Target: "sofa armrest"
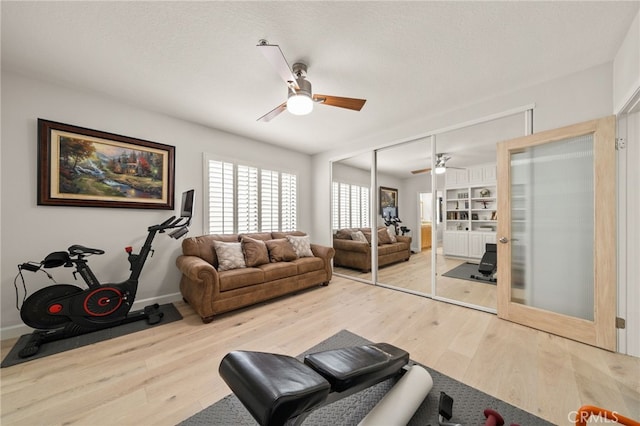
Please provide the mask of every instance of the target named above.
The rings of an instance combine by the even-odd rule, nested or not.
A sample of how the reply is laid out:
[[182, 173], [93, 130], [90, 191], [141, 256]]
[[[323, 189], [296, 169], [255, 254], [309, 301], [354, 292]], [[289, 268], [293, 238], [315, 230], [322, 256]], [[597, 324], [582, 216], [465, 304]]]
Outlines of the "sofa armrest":
[[190, 280], [196, 282], [201, 282], [209, 278], [218, 281], [218, 272], [213, 266], [201, 258], [196, 256], [184, 255], [180, 255], [176, 260], [176, 265], [182, 274]]
[[310, 246], [314, 256], [318, 257], [323, 259], [325, 272], [327, 277], [327, 284], [332, 278], [333, 269], [332, 266], [332, 260], [335, 254], [334, 248], [317, 244], [311, 244]]
[[410, 236], [406, 236], [398, 235], [400, 236], [396, 236], [397, 241], [400, 242], [405, 242], [409, 244], [411, 243], [412, 239]]
[[334, 257], [335, 253], [335, 252], [334, 248], [317, 244], [310, 244], [311, 249], [314, 255], [314, 256], [323, 258], [325, 261], [329, 261]]
[[370, 247], [368, 243], [359, 241], [352, 240], [338, 239], [333, 239], [333, 245], [334, 249], [339, 250], [343, 250], [347, 251], [356, 252], [370, 253]]
[[176, 260], [176, 265], [182, 274], [180, 282], [180, 290], [185, 301], [191, 305], [205, 323], [211, 321], [214, 313], [213, 302], [219, 299], [220, 293], [220, 283], [218, 271], [209, 263], [200, 257], [191, 255], [180, 255]]

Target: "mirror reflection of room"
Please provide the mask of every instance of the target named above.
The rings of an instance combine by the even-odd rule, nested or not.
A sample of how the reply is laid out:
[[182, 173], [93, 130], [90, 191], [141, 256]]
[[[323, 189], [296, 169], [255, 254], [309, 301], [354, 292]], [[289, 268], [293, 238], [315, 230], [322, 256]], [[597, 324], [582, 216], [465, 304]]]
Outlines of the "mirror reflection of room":
[[[336, 257], [334, 261], [335, 273], [370, 282], [374, 279], [372, 268], [371, 230], [373, 225], [378, 236], [376, 284], [420, 295], [432, 296], [489, 310], [497, 309], [497, 268], [496, 249], [497, 213], [496, 142], [523, 135], [523, 116], [519, 114], [475, 125], [377, 150], [375, 172], [377, 188], [364, 195], [370, 189], [372, 153], [368, 152], [333, 163], [332, 202], [333, 206], [332, 231]], [[374, 191], [378, 198], [378, 206], [371, 206]], [[436, 147], [432, 153], [432, 140]]]
[[[334, 257], [334, 274], [343, 275], [368, 282], [372, 281], [370, 241], [365, 238], [370, 235], [371, 224], [370, 215], [371, 158], [372, 154], [368, 152], [363, 154], [344, 159], [332, 163], [332, 222], [333, 246], [336, 253]], [[355, 239], [351, 236], [355, 234]]]
[[498, 219], [497, 214], [496, 146], [499, 141], [521, 136], [523, 132], [523, 115], [516, 115], [471, 126], [436, 136], [437, 152], [442, 154], [446, 159], [443, 185], [441, 189], [443, 194], [441, 231], [443, 244], [437, 254], [436, 296], [488, 309], [497, 309], [497, 256], [496, 235]]

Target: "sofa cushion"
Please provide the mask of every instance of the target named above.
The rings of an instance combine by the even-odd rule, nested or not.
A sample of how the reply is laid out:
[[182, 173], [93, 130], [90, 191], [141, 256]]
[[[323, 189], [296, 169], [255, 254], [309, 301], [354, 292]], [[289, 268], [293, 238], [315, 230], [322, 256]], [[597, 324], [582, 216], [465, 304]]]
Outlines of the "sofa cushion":
[[245, 259], [246, 265], [250, 267], [258, 266], [264, 264], [269, 263], [269, 256], [267, 247], [264, 241], [251, 238], [245, 235], [242, 238], [241, 244]]
[[217, 257], [213, 243], [214, 240], [235, 242], [239, 240], [236, 234], [222, 235], [213, 234], [209, 235], [205, 235], [185, 238], [182, 242], [183, 255], [195, 256], [199, 257], [206, 261], [216, 268], [218, 267]]
[[316, 257], [305, 257], [297, 260], [293, 262], [297, 267], [298, 274], [303, 274], [309, 272], [320, 270], [324, 269], [324, 262], [322, 258]]
[[223, 271], [242, 268], [246, 268], [246, 265], [240, 242], [229, 242], [213, 241], [218, 261], [218, 271]]
[[311, 249], [310, 244], [310, 240], [309, 236], [301, 236], [287, 235], [286, 238], [292, 246], [298, 258], [305, 257], [313, 257], [314, 255]]
[[261, 269], [255, 268], [245, 268], [241, 269], [237, 269], [224, 271], [219, 273], [220, 289], [222, 292], [258, 284], [265, 282], [265, 274]]
[[379, 255], [385, 255], [402, 251], [406, 251], [408, 246], [404, 243], [393, 243], [391, 244], [385, 244], [378, 247], [378, 251]]
[[270, 263], [259, 266], [259, 269], [263, 270], [265, 281], [267, 282], [290, 277], [297, 275], [298, 271], [296, 265], [292, 263], [288, 262], [278, 262], [276, 263]]
[[284, 232], [272, 232], [272, 239], [280, 239], [285, 238], [289, 235], [296, 236], [306, 236], [307, 234], [301, 231], [288, 231]]
[[369, 245], [371, 245], [371, 242], [372, 238], [370, 229], [366, 229], [361, 231], [365, 237]]
[[358, 230], [358, 231], [351, 233], [351, 238], [352, 240], [366, 243], [368, 242], [363, 233], [363, 232]]
[[389, 244], [393, 243], [387, 231], [387, 230], [386, 226], [385, 228], [378, 229], [377, 233], [378, 239], [378, 245]]
[[269, 254], [270, 262], [274, 262], [291, 261], [297, 259], [297, 256], [293, 248], [287, 239], [283, 238], [284, 239], [277, 239], [265, 241], [267, 246]]
[[260, 233], [252, 233], [240, 234], [239, 236], [239, 240], [240, 240], [244, 237], [248, 237], [256, 240], [260, 240], [264, 241], [269, 240], [273, 238], [271, 233], [269, 232], [262, 232]]
[[351, 234], [354, 232], [358, 231], [358, 229], [344, 228], [345, 229], [340, 229], [336, 231], [335, 238], [340, 239], [345, 239], [347, 240], [352, 239]]

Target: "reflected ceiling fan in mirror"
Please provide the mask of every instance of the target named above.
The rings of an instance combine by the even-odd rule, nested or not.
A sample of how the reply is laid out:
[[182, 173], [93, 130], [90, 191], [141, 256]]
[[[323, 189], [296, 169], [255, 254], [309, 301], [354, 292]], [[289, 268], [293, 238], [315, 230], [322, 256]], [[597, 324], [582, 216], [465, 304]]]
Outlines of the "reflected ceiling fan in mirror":
[[[452, 158], [445, 153], [441, 153], [436, 155], [435, 170], [435, 174], [441, 174], [445, 173], [447, 168], [462, 169], [457, 167], [446, 166], [446, 162]], [[411, 173], [414, 174], [418, 174], [430, 172], [433, 169], [429, 168], [423, 168], [425, 169], [412, 170]]]
[[295, 115], [305, 115], [310, 113], [313, 109], [314, 103], [319, 103], [327, 105], [360, 111], [366, 101], [365, 99], [348, 98], [326, 95], [312, 93], [312, 87], [310, 81], [306, 79], [307, 71], [307, 65], [303, 63], [295, 63], [291, 69], [278, 45], [270, 45], [266, 40], [262, 39], [257, 46], [287, 85], [288, 95], [287, 101], [281, 104], [269, 112], [257, 119], [257, 121], [268, 122], [274, 118], [286, 109], [291, 113]]

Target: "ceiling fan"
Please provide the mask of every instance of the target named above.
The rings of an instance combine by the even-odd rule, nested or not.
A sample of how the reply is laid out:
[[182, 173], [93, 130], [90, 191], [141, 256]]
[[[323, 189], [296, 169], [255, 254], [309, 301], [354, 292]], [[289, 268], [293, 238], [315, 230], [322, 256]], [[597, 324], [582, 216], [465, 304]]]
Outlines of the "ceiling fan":
[[[446, 172], [446, 163], [451, 157], [444, 153], [436, 154], [435, 171], [436, 174], [442, 174]], [[429, 168], [423, 168], [425, 169], [412, 170], [411, 173], [414, 174], [418, 174], [430, 172], [433, 169]], [[457, 167], [449, 167], [447, 168], [460, 169], [462, 169]]]
[[360, 111], [366, 101], [365, 99], [348, 98], [326, 95], [312, 93], [312, 87], [310, 81], [306, 79], [307, 69], [307, 65], [303, 63], [295, 63], [291, 69], [278, 45], [270, 45], [265, 39], [259, 41], [257, 46], [285, 82], [288, 89], [288, 97], [287, 101], [281, 104], [274, 109], [257, 119], [257, 121], [268, 122], [274, 118], [286, 109], [293, 114], [298, 115], [304, 115], [308, 114], [312, 111], [314, 103], [319, 103], [327, 105]]

